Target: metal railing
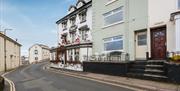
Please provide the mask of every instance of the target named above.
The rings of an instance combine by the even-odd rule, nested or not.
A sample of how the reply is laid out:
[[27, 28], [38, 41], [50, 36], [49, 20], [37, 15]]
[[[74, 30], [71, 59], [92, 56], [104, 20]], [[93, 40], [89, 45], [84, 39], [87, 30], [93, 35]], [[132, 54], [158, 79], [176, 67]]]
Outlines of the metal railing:
[[108, 54], [104, 55], [106, 54], [98, 55], [92, 55], [90, 56], [84, 55], [84, 59], [82, 60], [87, 61], [89, 61], [94, 62], [92, 61], [97, 62], [120, 62], [129, 61], [129, 54], [127, 53], [122, 53], [118, 55], [112, 55]]

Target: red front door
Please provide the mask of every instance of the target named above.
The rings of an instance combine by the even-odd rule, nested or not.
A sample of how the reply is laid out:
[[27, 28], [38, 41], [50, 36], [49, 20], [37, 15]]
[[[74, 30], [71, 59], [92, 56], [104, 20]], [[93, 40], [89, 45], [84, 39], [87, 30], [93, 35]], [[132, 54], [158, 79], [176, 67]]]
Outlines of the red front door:
[[165, 59], [166, 57], [166, 27], [161, 27], [159, 28], [151, 29], [151, 58], [154, 59]]

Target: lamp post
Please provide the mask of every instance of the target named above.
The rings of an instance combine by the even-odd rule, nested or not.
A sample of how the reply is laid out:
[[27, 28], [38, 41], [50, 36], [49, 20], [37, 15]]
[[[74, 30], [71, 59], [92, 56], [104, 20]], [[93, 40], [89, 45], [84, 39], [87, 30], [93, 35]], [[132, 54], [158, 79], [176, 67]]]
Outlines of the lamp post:
[[[6, 44], [6, 38], [4, 38], [4, 52], [5, 56], [4, 63], [4, 70], [6, 73], [7, 69], [7, 62], [6, 61], [7, 57], [6, 53], [7, 55]], [[13, 29], [6, 29], [8, 28], [4, 29], [4, 32], [3, 30], [5, 37], [6, 35], [6, 31], [9, 30], [11, 31]]]

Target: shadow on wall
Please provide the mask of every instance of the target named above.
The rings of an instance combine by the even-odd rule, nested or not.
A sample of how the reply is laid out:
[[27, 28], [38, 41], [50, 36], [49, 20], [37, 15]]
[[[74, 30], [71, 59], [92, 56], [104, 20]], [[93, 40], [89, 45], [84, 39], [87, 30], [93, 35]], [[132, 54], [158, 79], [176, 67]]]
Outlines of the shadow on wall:
[[0, 76], [0, 91], [3, 91], [4, 87], [4, 78]]

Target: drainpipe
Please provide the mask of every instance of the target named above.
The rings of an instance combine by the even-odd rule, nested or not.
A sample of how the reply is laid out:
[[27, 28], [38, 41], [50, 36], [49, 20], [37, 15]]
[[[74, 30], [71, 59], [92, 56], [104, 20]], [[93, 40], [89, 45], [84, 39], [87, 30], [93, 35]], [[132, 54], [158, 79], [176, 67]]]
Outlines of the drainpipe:
[[19, 68], [21, 65], [21, 51], [19, 46]]
[[180, 51], [180, 38], [179, 40], [180, 36], [179, 38], [180, 34], [180, 25], [179, 27], [180, 21], [180, 13], [176, 15], [175, 15], [174, 19], [175, 17], [175, 30], [176, 36], [175, 34], [176, 38], [176, 40], [175, 44], [176, 42], [175, 46], [176, 48], [175, 49], [178, 54]]
[[[7, 66], [6, 61], [7, 56], [6, 53], [6, 38], [4, 38], [4, 71], [6, 72], [7, 71], [7, 67], [5, 66]], [[4, 32], [4, 34], [5, 34], [5, 33]]]

